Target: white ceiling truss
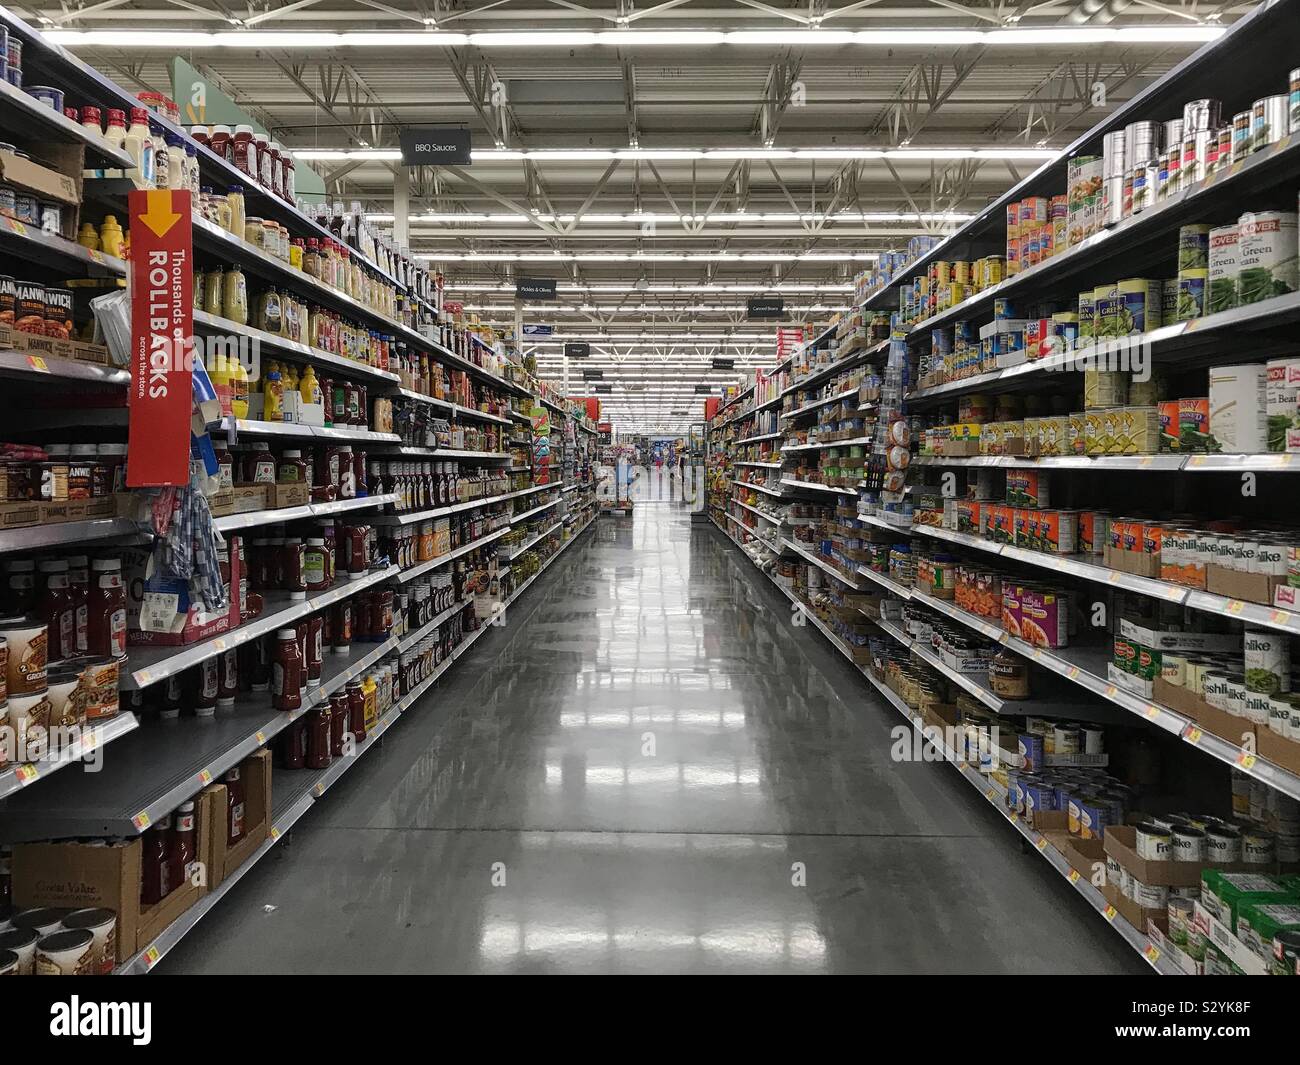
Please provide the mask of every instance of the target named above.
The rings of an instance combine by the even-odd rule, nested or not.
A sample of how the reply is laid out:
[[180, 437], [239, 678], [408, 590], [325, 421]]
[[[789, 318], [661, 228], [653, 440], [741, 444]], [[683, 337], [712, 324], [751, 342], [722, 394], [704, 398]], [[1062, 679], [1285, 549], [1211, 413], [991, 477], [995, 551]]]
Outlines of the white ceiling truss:
[[[581, 390], [581, 369], [603, 369], [607, 407], [649, 428], [685, 424], [672, 410], [699, 410], [699, 402], [652, 380], [634, 380], [650, 366], [678, 368], [686, 380], [714, 384], [739, 376], [707, 369], [719, 352], [743, 367], [773, 362], [775, 325], [758, 341], [743, 312], [746, 294], [781, 294], [798, 319], [822, 322], [852, 299], [851, 279], [868, 262], [849, 258], [903, 247], [911, 236], [947, 231], [1039, 164], [1001, 154], [1064, 145], [1196, 48], [1177, 35], [1210, 32], [1251, 7], [1203, 0], [649, 0], [120, 0], [37, 2], [16, 10], [50, 32], [131, 31], [131, 43], [69, 44], [77, 53], [129, 87], [171, 92], [170, 57], [184, 57], [290, 147], [332, 155], [312, 161], [335, 198], [359, 201], [384, 229], [394, 210], [398, 133], [405, 125], [459, 125], [470, 129], [476, 154], [472, 166], [409, 169], [410, 247], [443, 267], [451, 295], [493, 323], [513, 324], [513, 280], [519, 275], [555, 278], [560, 286], [556, 305], [528, 305], [525, 321], [554, 323], [557, 334], [592, 336], [592, 357], [570, 365], [571, 391]], [[548, 378], [563, 377], [558, 345], [525, 343]], [[617, 339], [618, 333], [735, 336], [697, 342]], [[160, 32], [216, 34], [173, 46], [144, 43]], [[971, 149], [1000, 154], [925, 159], [939, 149]], [[599, 35], [538, 42], [538, 33]], [[387, 150], [388, 158], [347, 155]]]

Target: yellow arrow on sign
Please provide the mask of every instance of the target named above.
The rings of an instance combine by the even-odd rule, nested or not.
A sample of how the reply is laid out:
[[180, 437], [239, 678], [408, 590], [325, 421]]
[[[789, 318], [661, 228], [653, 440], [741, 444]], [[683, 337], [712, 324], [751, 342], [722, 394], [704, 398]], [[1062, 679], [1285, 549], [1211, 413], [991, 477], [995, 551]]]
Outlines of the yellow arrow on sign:
[[147, 201], [147, 210], [141, 214], [139, 220], [147, 226], [159, 237], [164, 237], [182, 216], [172, 210], [171, 191], [146, 191]]

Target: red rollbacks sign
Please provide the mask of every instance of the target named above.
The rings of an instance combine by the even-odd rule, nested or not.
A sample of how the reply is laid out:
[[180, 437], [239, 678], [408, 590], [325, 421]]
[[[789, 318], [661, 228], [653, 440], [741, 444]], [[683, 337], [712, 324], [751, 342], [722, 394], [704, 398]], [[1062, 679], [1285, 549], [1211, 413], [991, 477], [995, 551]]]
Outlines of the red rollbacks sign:
[[131, 383], [128, 452], [128, 487], [188, 485], [192, 396], [193, 285], [191, 192], [138, 190], [129, 193], [132, 334]]

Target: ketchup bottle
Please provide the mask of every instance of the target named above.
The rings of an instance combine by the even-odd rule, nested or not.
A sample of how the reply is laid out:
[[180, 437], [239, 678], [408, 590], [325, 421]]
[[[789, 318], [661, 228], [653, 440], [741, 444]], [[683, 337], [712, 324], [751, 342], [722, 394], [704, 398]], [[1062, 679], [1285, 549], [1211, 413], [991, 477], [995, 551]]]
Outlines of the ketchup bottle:
[[178, 887], [189, 879], [196, 856], [195, 805], [193, 801], [187, 801], [178, 808], [169, 846], [170, 880]]
[[171, 818], [167, 816], [159, 819], [148, 831], [144, 839], [141, 861], [141, 903], [146, 906], [156, 904], [168, 895], [174, 886], [171, 879], [171, 866], [169, 862]]
[[224, 780], [228, 795], [227, 812], [227, 847], [235, 846], [245, 835], [245, 791], [239, 767], [234, 767], [226, 773]]
[[307, 743], [306, 766], [311, 769], [323, 769], [328, 767], [332, 760], [332, 715], [330, 702], [322, 702], [313, 707], [307, 715]]

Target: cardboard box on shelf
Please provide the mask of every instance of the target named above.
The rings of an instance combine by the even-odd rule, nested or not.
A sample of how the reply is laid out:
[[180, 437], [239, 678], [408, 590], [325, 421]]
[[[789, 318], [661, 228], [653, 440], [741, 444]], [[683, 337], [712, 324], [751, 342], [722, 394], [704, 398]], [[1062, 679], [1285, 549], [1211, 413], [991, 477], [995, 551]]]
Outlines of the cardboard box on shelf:
[[1107, 828], [1104, 838], [1104, 850], [1143, 884], [1170, 887], [1198, 887], [1201, 882], [1202, 865], [1198, 862], [1152, 861], [1141, 858], [1136, 851], [1136, 828], [1132, 825], [1114, 825]]
[[231, 513], [247, 513], [266, 509], [270, 507], [273, 485], [258, 484], [235, 486], [231, 491]]
[[1120, 634], [1126, 638], [1151, 648], [1162, 651], [1240, 651], [1242, 644], [1241, 634], [1211, 633], [1152, 629], [1122, 617], [1120, 623]]
[[1270, 728], [1263, 727], [1256, 730], [1257, 752], [1260, 757], [1293, 773], [1300, 774], [1300, 743], [1282, 735]]
[[41, 523], [41, 504], [37, 502], [9, 502], [0, 504], [0, 529], [9, 529], [25, 527]]
[[1206, 590], [1210, 593], [1261, 604], [1270, 604], [1274, 602], [1275, 589], [1286, 584], [1286, 578], [1264, 574], [1244, 573], [1222, 567], [1212, 563], [1206, 566]]
[[1107, 900], [1131, 925], [1140, 930], [1146, 929], [1150, 922], [1167, 934], [1167, 909], [1147, 909], [1140, 906], [1133, 900], [1124, 896], [1118, 886], [1107, 883], [1101, 890]]
[[1171, 684], [1158, 676], [1154, 682], [1151, 698], [1155, 702], [1166, 706], [1192, 719], [1203, 730], [1237, 745], [1249, 745], [1257, 742], [1257, 731], [1255, 725], [1247, 719], [1233, 715], [1212, 706], [1202, 698], [1185, 687]]
[[[141, 903], [143, 835], [99, 847], [77, 842], [30, 843], [14, 845], [12, 890], [16, 907], [49, 906], [63, 908], [104, 907], [117, 913], [116, 954], [119, 963], [142, 949], [211, 889], [209, 869], [176, 887], [157, 904], [146, 906]], [[217, 813], [201, 795], [196, 803], [196, 857], [201, 863], [210, 846], [210, 839]]]
[[205, 851], [210, 888], [216, 888], [253, 854], [270, 836], [272, 758], [269, 749], [261, 749], [246, 760], [239, 766], [244, 787], [244, 837], [233, 846], [227, 846], [228, 832], [227, 822], [229, 794], [224, 783], [212, 784], [204, 793], [217, 813], [214, 819], [214, 828]]
[[271, 509], [278, 509], [289, 507], [303, 506], [310, 502], [310, 487], [304, 482], [285, 484], [276, 484], [269, 486], [271, 498]]

